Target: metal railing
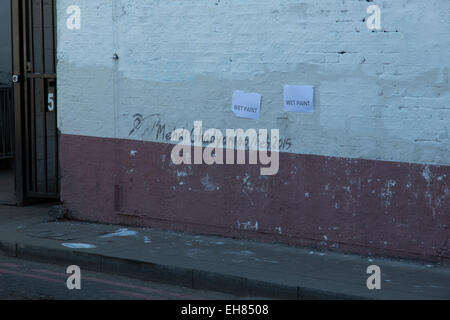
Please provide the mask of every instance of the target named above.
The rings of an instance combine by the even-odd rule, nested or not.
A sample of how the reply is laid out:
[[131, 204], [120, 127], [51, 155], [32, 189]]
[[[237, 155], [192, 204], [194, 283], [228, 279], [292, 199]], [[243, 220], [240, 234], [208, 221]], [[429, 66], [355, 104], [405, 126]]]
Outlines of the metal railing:
[[13, 158], [14, 154], [13, 141], [13, 109], [12, 88], [8, 87], [0, 87], [0, 159], [8, 159]]

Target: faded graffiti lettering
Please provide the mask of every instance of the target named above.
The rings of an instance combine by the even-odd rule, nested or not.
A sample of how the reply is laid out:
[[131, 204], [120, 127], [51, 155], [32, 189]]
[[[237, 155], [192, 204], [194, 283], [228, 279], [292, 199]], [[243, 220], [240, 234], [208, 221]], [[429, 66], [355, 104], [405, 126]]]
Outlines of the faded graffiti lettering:
[[[160, 118], [160, 114], [153, 114], [144, 117], [143, 115], [138, 113], [133, 116], [133, 124], [131, 129], [129, 132], [129, 137], [134, 136], [143, 139], [153, 139], [164, 142], [172, 142], [172, 133], [176, 130], [176, 126], [169, 125]], [[251, 139], [248, 137], [227, 137], [226, 135], [221, 137], [224, 147], [227, 143], [227, 140], [234, 139], [234, 145], [238, 148], [244, 148], [248, 150], [258, 145], [258, 137]], [[293, 143], [292, 138], [280, 136], [277, 140], [269, 139], [267, 143], [267, 148], [269, 149], [276, 148], [281, 151], [289, 151], [291, 148]], [[206, 147], [207, 145], [216, 141], [217, 136], [206, 131], [204, 136], [199, 136], [194, 133], [195, 129], [193, 126], [188, 130], [191, 138], [191, 143], [200, 142]]]

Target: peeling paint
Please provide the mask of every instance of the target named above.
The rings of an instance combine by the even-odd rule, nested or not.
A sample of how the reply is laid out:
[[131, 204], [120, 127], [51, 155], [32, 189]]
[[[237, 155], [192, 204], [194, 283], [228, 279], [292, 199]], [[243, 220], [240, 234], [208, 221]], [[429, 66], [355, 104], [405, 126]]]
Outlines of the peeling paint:
[[385, 200], [385, 202], [384, 203], [386, 208], [390, 206], [393, 195], [391, 188], [396, 186], [397, 182], [393, 180], [388, 180], [385, 185], [385, 188], [382, 190], [381, 194], [381, 198]]
[[204, 187], [204, 190], [208, 192], [212, 192], [216, 191], [220, 189], [220, 187], [215, 183], [214, 182], [211, 177], [207, 174], [206, 176], [201, 179], [201, 182]]
[[427, 182], [428, 183], [430, 183], [432, 178], [432, 174], [431, 173], [430, 168], [427, 164], [424, 168], [423, 172], [422, 170], [422, 175]]
[[244, 222], [240, 222], [238, 219], [237, 223], [238, 229], [241, 230], [241, 229], [244, 230], [258, 231], [259, 227], [259, 224], [257, 220], [253, 225], [251, 221]]

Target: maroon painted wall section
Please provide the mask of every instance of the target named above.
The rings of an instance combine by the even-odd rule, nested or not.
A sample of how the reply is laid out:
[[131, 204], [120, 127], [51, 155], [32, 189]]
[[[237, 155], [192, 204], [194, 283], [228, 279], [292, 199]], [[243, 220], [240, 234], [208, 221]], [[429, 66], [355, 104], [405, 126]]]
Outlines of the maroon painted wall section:
[[434, 166], [380, 161], [349, 159], [310, 155], [280, 154], [280, 173], [275, 176], [260, 176], [260, 165], [191, 165], [174, 166], [169, 155], [174, 146], [168, 144], [67, 135], [62, 135], [61, 140], [62, 199], [74, 219], [133, 225], [254, 239], [358, 253], [423, 259], [450, 263], [450, 221], [449, 166]]

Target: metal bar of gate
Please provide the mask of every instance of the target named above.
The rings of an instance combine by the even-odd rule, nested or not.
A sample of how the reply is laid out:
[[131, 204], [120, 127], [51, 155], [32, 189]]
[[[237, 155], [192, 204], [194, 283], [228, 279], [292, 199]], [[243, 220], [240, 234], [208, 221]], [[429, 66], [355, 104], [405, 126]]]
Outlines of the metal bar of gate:
[[5, 115], [6, 107], [5, 109], [6, 101], [5, 95], [3, 89], [0, 89], [0, 159], [4, 158], [6, 155], [6, 128]]
[[[32, 67], [29, 62], [30, 52], [31, 47], [29, 42], [29, 32], [25, 32], [28, 36], [23, 36], [24, 64], [27, 72], [29, 72], [28, 69]], [[28, 0], [23, 3], [22, 9], [23, 25], [24, 31], [28, 27], [29, 31], [32, 27], [26, 18], [29, 11], [30, 4]], [[24, 143], [26, 151], [28, 150], [30, 143], [28, 128], [29, 128], [28, 124], [30, 120], [28, 112], [24, 112], [25, 128], [25, 134], [26, 132]], [[23, 82], [24, 90], [24, 104], [27, 108], [29, 105], [30, 96], [29, 93], [29, 86], [30, 88], [29, 80], [25, 77]], [[25, 156], [25, 167], [27, 171], [29, 171], [31, 161], [30, 156], [32, 155], [27, 155], [29, 156]], [[31, 185], [32, 175], [29, 173], [25, 175], [27, 180], [27, 185]]]
[[[37, 153], [35, 140], [36, 138], [36, 119], [35, 82], [34, 77], [28, 80], [30, 84], [30, 89], [29, 93], [31, 102], [30, 106], [31, 110], [29, 111], [30, 117], [30, 123], [31, 137], [30, 135], [31, 147], [30, 162], [32, 165], [28, 167], [31, 171], [29, 175], [31, 179], [31, 183], [29, 185], [33, 191], [37, 191]], [[29, 50], [30, 56], [28, 57], [31, 67], [29, 71], [33, 73], [36, 69], [34, 55], [35, 55], [34, 44], [34, 5], [33, 7], [34, 0], [30, 0], [32, 1], [27, 1], [29, 9], [28, 16], [29, 30]]]
[[[56, 78], [56, 50], [55, 17], [56, 15], [55, 0], [51, 0], [51, 9], [52, 17], [51, 21], [52, 47], [52, 53], [53, 69], [52, 71]], [[58, 126], [56, 114], [57, 110], [56, 111], [57, 105], [56, 83], [54, 83], [55, 88], [54, 93], [55, 104], [54, 115], [54, 129], [55, 141], [54, 145], [55, 153], [55, 158], [58, 159], [59, 157], [59, 145]], [[55, 169], [54, 167], [55, 173], [55, 192], [58, 193], [59, 191], [59, 161], [54, 161]]]
[[13, 122], [13, 105], [12, 92], [12, 88], [8, 88], [7, 93], [7, 99], [6, 97], [8, 113], [7, 114], [7, 122], [9, 129], [9, 139], [7, 139], [7, 143], [9, 143], [9, 148], [10, 158], [12, 159], [14, 156], [14, 134], [13, 127], [14, 129]]
[[13, 158], [13, 135], [12, 114], [13, 110], [12, 99], [12, 89], [9, 87], [0, 88], [0, 159], [9, 159]]
[[[48, 164], [47, 135], [47, 117], [45, 99], [46, 86], [45, 79], [41, 78], [40, 83], [41, 93], [40, 98], [41, 96], [42, 123], [43, 129], [43, 149], [44, 171], [44, 178], [43, 176], [44, 184], [44, 191], [48, 193]], [[42, 73], [45, 73], [46, 69], [45, 52], [45, 44], [44, 11], [44, 0], [40, 0], [40, 13], [41, 49], [42, 69]]]

